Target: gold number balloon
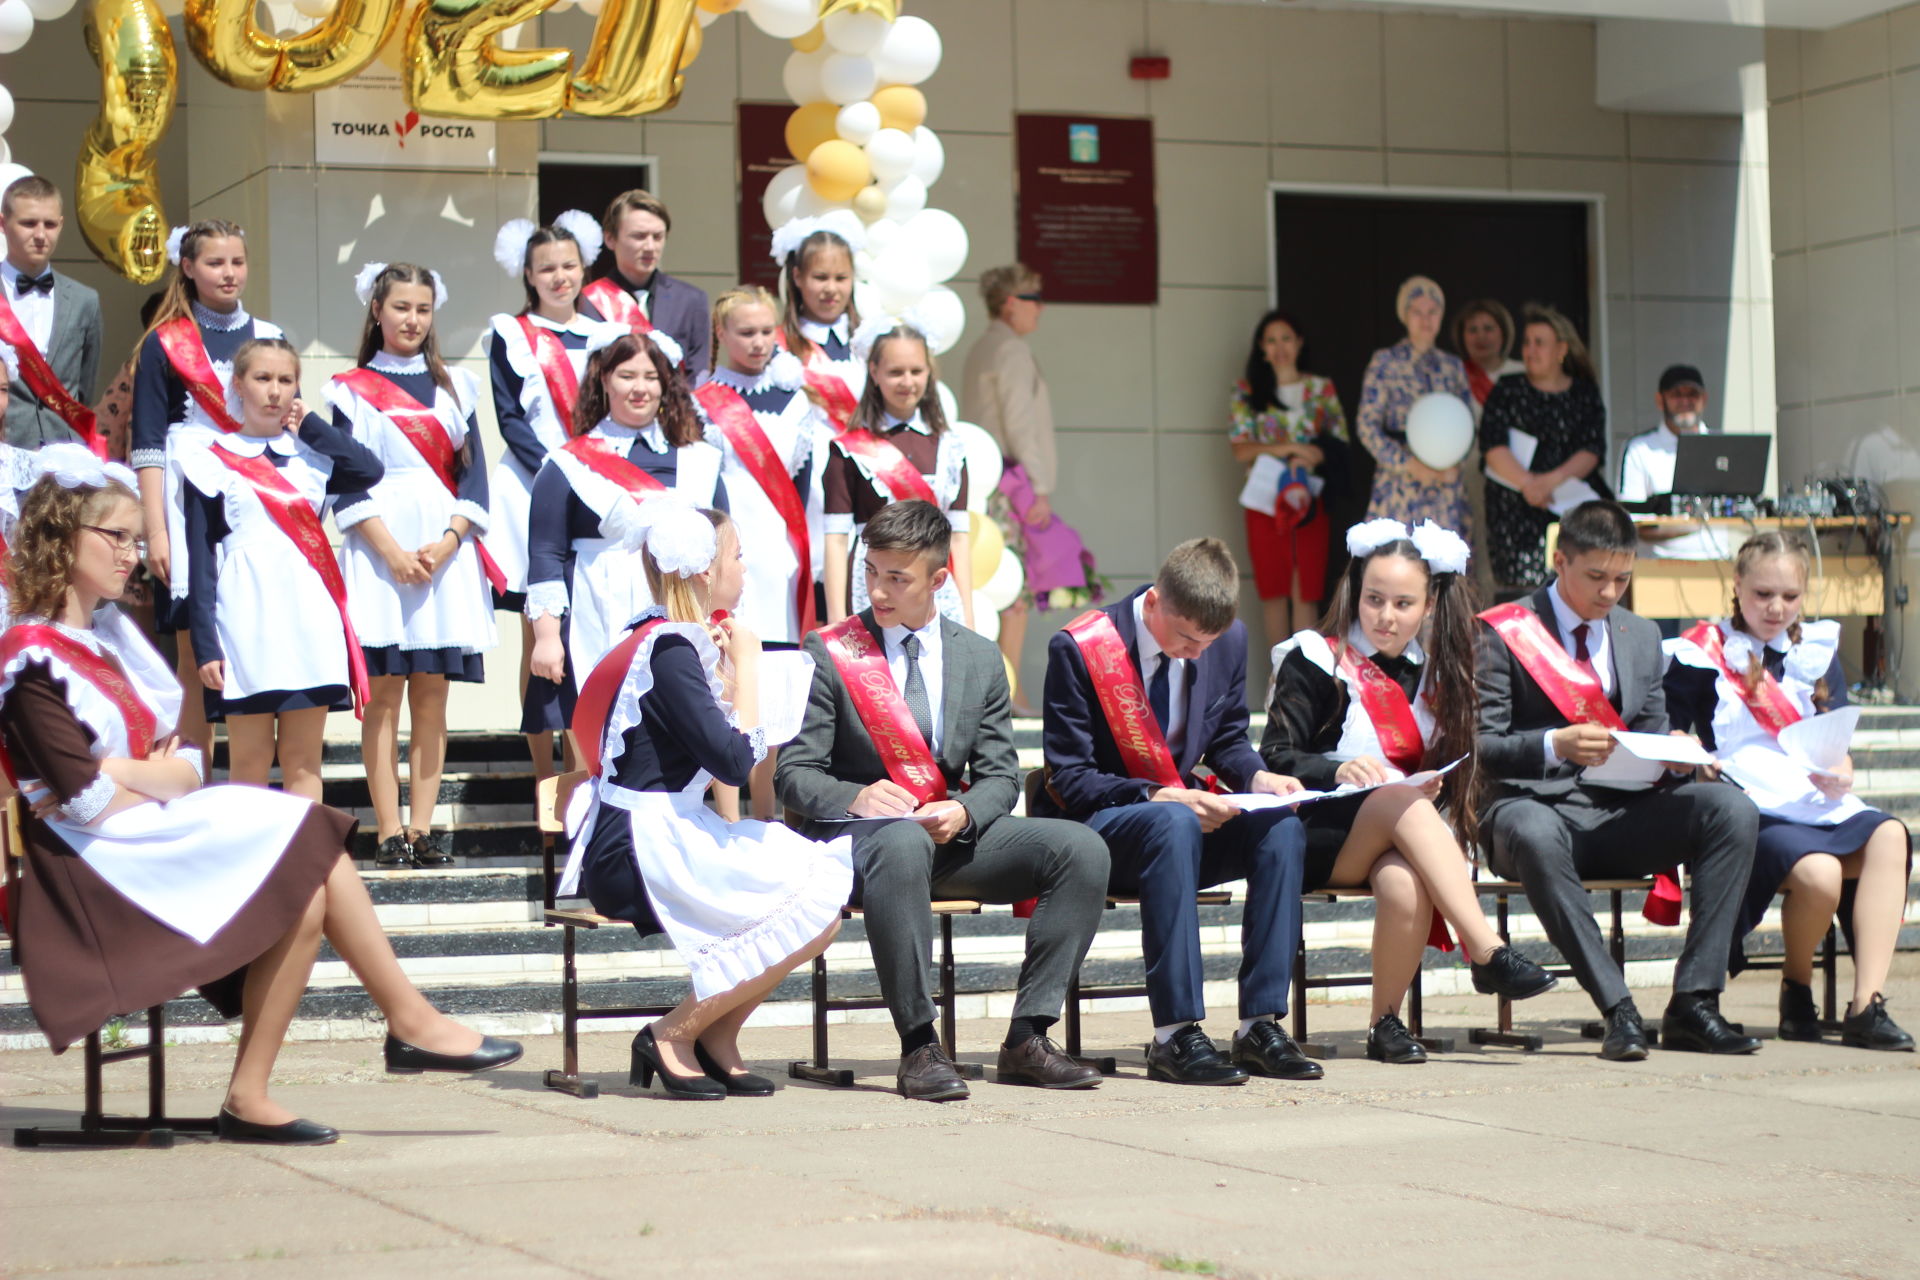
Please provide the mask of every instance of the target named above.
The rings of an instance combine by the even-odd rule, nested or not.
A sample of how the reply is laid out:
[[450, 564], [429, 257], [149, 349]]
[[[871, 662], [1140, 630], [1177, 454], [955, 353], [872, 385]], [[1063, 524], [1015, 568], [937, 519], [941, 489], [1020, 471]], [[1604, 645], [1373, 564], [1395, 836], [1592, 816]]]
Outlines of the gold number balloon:
[[85, 240], [96, 255], [138, 284], [152, 284], [166, 268], [165, 244], [168, 230], [157, 182], [155, 151], [170, 119], [177, 95], [178, 69], [171, 33], [155, 0], [95, 0], [86, 13], [85, 43], [101, 72], [101, 107], [83, 138], [75, 179], [75, 209]]
[[498, 34], [544, 13], [554, 0], [425, 0], [415, 12], [407, 44], [404, 73], [408, 103], [422, 114], [469, 119], [533, 119], [557, 115], [566, 107], [573, 54], [565, 48], [506, 50], [494, 43]]
[[696, 0], [605, 0], [582, 73], [573, 82], [567, 106], [574, 112], [590, 116], [628, 116], [665, 110], [676, 104], [685, 80], [679, 73], [691, 30], [695, 30]]
[[343, 83], [372, 62], [401, 19], [403, 0], [337, 0], [326, 20], [299, 36], [282, 39], [262, 31], [255, 23], [255, 0], [186, 0], [183, 22], [191, 51], [213, 76], [236, 88], [308, 92]]

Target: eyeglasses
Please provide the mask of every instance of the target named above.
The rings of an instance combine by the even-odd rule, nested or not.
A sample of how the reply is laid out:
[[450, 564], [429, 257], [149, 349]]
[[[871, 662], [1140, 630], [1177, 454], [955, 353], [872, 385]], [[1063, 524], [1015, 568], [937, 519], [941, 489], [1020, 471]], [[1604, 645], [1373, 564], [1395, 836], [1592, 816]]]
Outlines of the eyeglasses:
[[1018, 299], [1036, 303], [1040, 303], [1044, 302], [1043, 294], [1036, 292], [1025, 292], [1014, 295]]
[[117, 555], [130, 551], [140, 558], [145, 556], [148, 544], [145, 539], [126, 530], [84, 524], [82, 528], [98, 533], [107, 539]]

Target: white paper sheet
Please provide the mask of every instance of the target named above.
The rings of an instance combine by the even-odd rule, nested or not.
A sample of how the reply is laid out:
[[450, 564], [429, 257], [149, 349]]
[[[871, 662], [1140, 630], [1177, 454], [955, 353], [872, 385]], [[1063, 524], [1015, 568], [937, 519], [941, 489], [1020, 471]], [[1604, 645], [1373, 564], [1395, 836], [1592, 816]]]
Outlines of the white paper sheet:
[[1805, 718], [1787, 727], [1780, 733], [1778, 741], [1781, 752], [1810, 772], [1829, 774], [1846, 759], [1861, 715], [1859, 707], [1847, 706], [1839, 709]]
[[1239, 504], [1245, 508], [1270, 516], [1274, 515], [1277, 507], [1279, 484], [1287, 465], [1279, 458], [1270, 454], [1262, 454], [1255, 459], [1249, 470], [1247, 479], [1239, 496]]
[[1699, 765], [1712, 763], [1713, 758], [1696, 740], [1687, 737], [1616, 730], [1611, 733], [1618, 746], [1605, 763], [1587, 768], [1582, 773], [1582, 782], [1605, 786], [1630, 785], [1657, 782], [1667, 771], [1667, 765]]
[[1304, 790], [1284, 796], [1278, 796], [1266, 793], [1238, 793], [1222, 795], [1220, 798], [1244, 811], [1294, 807], [1329, 798], [1340, 798], [1363, 793], [1381, 786], [1402, 782], [1420, 786], [1451, 771], [1465, 760], [1464, 756], [1442, 767], [1366, 786], [1344, 785], [1329, 791]]
[[769, 746], [783, 744], [796, 737], [802, 726], [815, 669], [814, 659], [806, 653], [796, 650], [763, 652], [759, 667], [759, 697], [762, 726]]
[[[1549, 497], [1548, 510], [1557, 515], [1562, 515], [1584, 502], [1596, 499], [1600, 496], [1585, 479], [1569, 479], [1557, 487]], [[1522, 468], [1529, 471], [1538, 446], [1537, 438], [1526, 432], [1510, 428], [1508, 432], [1508, 448]], [[1518, 487], [1488, 468], [1486, 473], [1489, 480], [1518, 493]]]

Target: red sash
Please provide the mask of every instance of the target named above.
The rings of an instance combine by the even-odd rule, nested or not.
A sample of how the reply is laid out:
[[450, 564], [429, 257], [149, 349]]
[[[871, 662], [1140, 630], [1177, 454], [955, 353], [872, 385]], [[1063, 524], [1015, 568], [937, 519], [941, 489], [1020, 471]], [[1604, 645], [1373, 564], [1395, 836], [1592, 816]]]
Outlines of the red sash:
[[[1575, 661], [1546, 630], [1538, 615], [1521, 603], [1515, 602], [1488, 609], [1478, 616], [1491, 625], [1519, 662], [1570, 724], [1595, 723], [1612, 730], [1625, 730], [1625, 722], [1608, 701], [1593, 671]], [[1658, 874], [1643, 906], [1643, 915], [1651, 922], [1664, 925], [1679, 924], [1682, 895], [1677, 876], [1671, 871]]]
[[1763, 728], [1776, 739], [1784, 728], [1799, 721], [1802, 716], [1772, 673], [1762, 669], [1762, 677], [1757, 687], [1750, 690], [1745, 673], [1735, 672], [1727, 661], [1721, 631], [1717, 625], [1703, 622], [1683, 633], [1683, 638], [1692, 642], [1707, 654], [1732, 683], [1743, 703]]
[[1466, 368], [1470, 391], [1478, 404], [1485, 404], [1495, 383], [1493, 376], [1487, 373], [1482, 367], [1472, 360], [1467, 360]]
[[811, 548], [804, 505], [792, 480], [747, 402], [735, 389], [713, 380], [693, 393], [712, 421], [718, 426], [752, 478], [760, 486], [786, 525], [789, 542], [799, 566], [795, 581], [796, 613], [801, 635], [816, 629], [811, 569]]
[[632, 294], [612, 279], [603, 277], [587, 284], [582, 290], [581, 296], [592, 302], [605, 320], [626, 324], [636, 334], [650, 333], [654, 327]]
[[579, 382], [564, 344], [553, 332], [535, 325], [529, 317], [522, 315], [518, 319], [536, 363], [540, 369], [565, 434], [572, 436]]
[[907, 708], [901, 692], [894, 682], [883, 647], [876, 641], [858, 614], [819, 631], [826, 649], [891, 779], [924, 804], [949, 797], [945, 778]]
[[54, 410], [98, 458], [105, 461], [108, 456], [106, 437], [98, 431], [94, 411], [74, 399], [57, 377], [5, 297], [0, 290], [0, 339], [13, 347], [17, 353], [22, 380], [41, 402]]
[[602, 774], [604, 753], [602, 739], [613, 705], [624, 683], [638, 648], [651, 633], [668, 619], [655, 618], [635, 628], [598, 662], [580, 689], [570, 727], [575, 739], [575, 749], [585, 755], [589, 772], [596, 777]]
[[844, 380], [836, 374], [809, 364], [804, 370], [804, 378], [807, 386], [820, 396], [825, 411], [836, 433], [846, 431], [857, 405], [855, 398]]
[[285, 533], [321, 580], [341, 617], [356, 717], [361, 717], [370, 693], [369, 675], [364, 653], [350, 619], [344, 578], [320, 520], [310, 503], [264, 455], [242, 457], [215, 445], [212, 454], [246, 481], [276, 525]]
[[642, 502], [658, 493], [667, 491], [667, 486], [647, 472], [616, 453], [605, 442], [586, 436], [576, 436], [563, 447], [566, 452], [597, 475], [615, 485], [637, 502]]
[[[377, 372], [363, 366], [335, 375], [335, 380], [347, 386], [391, 421], [428, 464], [450, 495], [458, 495], [458, 483], [454, 476], [455, 450], [444, 426], [435, 411]], [[471, 539], [487, 581], [495, 592], [505, 594], [507, 578], [478, 536]]]
[[243, 425], [228, 411], [225, 390], [214, 370], [197, 325], [191, 316], [182, 314], [157, 327], [154, 331], [176, 374], [194, 400], [221, 431], [229, 434], [241, 431]]
[[1154, 716], [1138, 672], [1111, 618], [1102, 610], [1087, 611], [1064, 628], [1073, 639], [1087, 667], [1103, 715], [1126, 766], [1129, 777], [1168, 787], [1185, 788], [1162, 730]]
[[1387, 761], [1404, 773], [1411, 775], [1421, 770], [1425, 755], [1425, 745], [1411, 704], [1402, 687], [1373, 662], [1346, 643], [1337, 643], [1335, 647], [1339, 669], [1357, 687], [1359, 700], [1373, 727]]
[[[49, 648], [105, 696], [121, 714], [126, 725], [129, 750], [140, 754], [135, 758], [145, 759], [156, 740], [158, 716], [142, 699], [118, 663], [47, 624], [17, 624], [0, 637], [0, 667], [30, 646]], [[10, 757], [0, 745], [0, 761], [10, 782], [17, 788], [19, 780]]]

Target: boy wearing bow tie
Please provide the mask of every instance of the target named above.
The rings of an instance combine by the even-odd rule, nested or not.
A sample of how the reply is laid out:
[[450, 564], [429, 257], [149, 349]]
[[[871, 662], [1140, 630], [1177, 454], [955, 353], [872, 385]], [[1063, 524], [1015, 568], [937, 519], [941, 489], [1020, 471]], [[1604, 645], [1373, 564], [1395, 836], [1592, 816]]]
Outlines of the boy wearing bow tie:
[[0, 230], [4, 235], [6, 257], [0, 264], [0, 339], [17, 348], [23, 368], [11, 379], [11, 399], [5, 414], [6, 440], [14, 446], [35, 449], [47, 443], [77, 440], [92, 446], [95, 432], [92, 412], [85, 408], [92, 398], [104, 331], [96, 291], [52, 270], [51, 264], [65, 222], [60, 190], [45, 178], [30, 175], [12, 182], [0, 197]]

